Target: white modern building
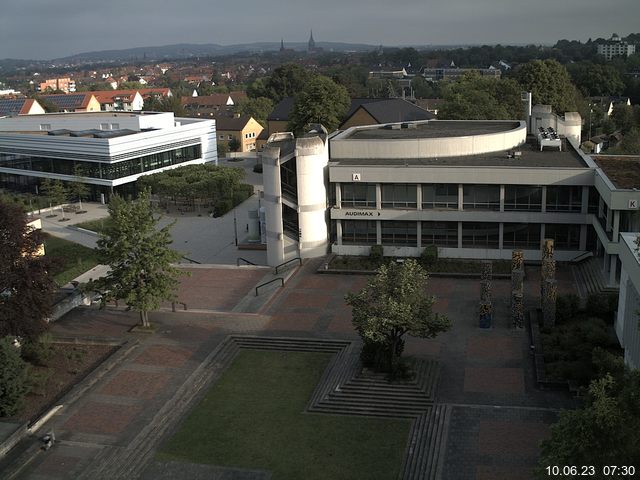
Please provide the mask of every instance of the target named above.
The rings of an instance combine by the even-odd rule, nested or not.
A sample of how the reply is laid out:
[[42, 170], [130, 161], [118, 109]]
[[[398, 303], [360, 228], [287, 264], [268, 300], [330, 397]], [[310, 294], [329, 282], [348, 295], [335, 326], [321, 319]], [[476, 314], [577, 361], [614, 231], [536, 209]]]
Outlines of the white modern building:
[[597, 45], [597, 53], [600, 55], [605, 57], [605, 59], [610, 60], [614, 57], [619, 56], [627, 57], [635, 53], [635, 45], [622, 40], [615, 32], [610, 39], [605, 43], [601, 43]]
[[107, 198], [113, 192], [124, 194], [135, 193], [135, 180], [142, 175], [153, 173], [185, 165], [217, 162], [215, 121], [186, 118], [174, 118], [173, 113], [133, 112], [77, 113], [51, 114], [0, 118], [0, 186], [26, 191], [35, 192], [41, 180], [47, 178], [73, 182], [79, 169], [82, 173], [82, 178], [91, 188], [91, 197], [98, 200], [103, 193]]
[[620, 290], [617, 315], [615, 326], [617, 336], [625, 352], [625, 363], [632, 368], [640, 368], [640, 331], [639, 324], [640, 318], [638, 313], [640, 309], [640, 260], [637, 243], [638, 233], [622, 233], [620, 247], [620, 258], [622, 262], [622, 267], [620, 279]]

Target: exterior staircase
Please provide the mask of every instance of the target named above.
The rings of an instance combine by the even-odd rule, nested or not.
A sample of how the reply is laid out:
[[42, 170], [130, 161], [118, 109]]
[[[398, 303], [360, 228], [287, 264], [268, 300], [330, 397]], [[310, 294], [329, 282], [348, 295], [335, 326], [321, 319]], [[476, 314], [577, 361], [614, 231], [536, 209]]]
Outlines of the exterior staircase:
[[578, 287], [579, 293], [582, 298], [587, 298], [590, 294], [607, 293], [617, 293], [620, 288], [607, 286], [607, 281], [604, 274], [601, 269], [602, 259], [598, 257], [592, 257], [572, 266], [575, 280]]

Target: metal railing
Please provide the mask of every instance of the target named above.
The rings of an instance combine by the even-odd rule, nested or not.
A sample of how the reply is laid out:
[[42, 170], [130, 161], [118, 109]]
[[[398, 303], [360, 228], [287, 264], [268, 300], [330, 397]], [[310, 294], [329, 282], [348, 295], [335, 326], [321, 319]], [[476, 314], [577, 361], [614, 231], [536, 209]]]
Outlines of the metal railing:
[[238, 257], [237, 260], [237, 266], [240, 266], [240, 261], [242, 261], [249, 265], [256, 265], [256, 264], [244, 258], [240, 257]]
[[295, 261], [299, 261], [299, 265], [302, 265], [302, 259], [299, 257], [295, 257], [295, 258], [288, 260], [282, 263], [275, 267], [275, 274], [278, 274], [279, 272], [280, 267], [282, 267], [290, 263]]
[[593, 256], [593, 252], [589, 251], [587, 251], [575, 257], [570, 260], [570, 263], [578, 263], [584, 260]]
[[197, 264], [201, 264], [201, 262], [199, 262], [193, 259], [189, 258], [185, 256], [182, 256], [182, 258], [192, 263]]
[[280, 277], [276, 278], [275, 278], [269, 281], [259, 285], [255, 287], [255, 296], [258, 296], [258, 289], [262, 287], [277, 281], [280, 281], [281, 283], [280, 287], [284, 287], [284, 279]]

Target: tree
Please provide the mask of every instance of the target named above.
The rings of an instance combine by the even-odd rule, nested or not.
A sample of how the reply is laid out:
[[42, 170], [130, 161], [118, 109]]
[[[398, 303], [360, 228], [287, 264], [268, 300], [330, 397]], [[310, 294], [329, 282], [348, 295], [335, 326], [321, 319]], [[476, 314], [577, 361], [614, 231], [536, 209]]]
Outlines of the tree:
[[241, 142], [235, 137], [232, 138], [232, 139], [228, 141], [228, 146], [230, 151], [234, 152], [238, 152], [240, 150], [241, 146]]
[[267, 124], [266, 119], [273, 109], [274, 105], [270, 99], [266, 97], [250, 98], [241, 99], [234, 109], [236, 113], [253, 117], [259, 123], [265, 128]]
[[169, 233], [172, 223], [157, 231], [158, 218], [154, 214], [150, 202], [148, 190], [144, 190], [136, 200], [126, 201], [117, 195], [113, 196], [108, 208], [111, 218], [108, 228], [98, 241], [97, 253], [102, 263], [110, 266], [110, 272], [106, 276], [90, 284], [89, 287], [102, 293], [102, 305], [111, 300], [124, 300], [128, 307], [140, 313], [141, 325], [146, 328], [150, 327], [148, 312], [158, 308], [162, 300], [173, 300], [181, 272], [171, 264], [179, 260], [181, 255], [169, 247], [172, 241]]
[[[542, 442], [540, 459], [537, 474], [540, 479], [549, 477], [545, 467], [549, 465], [593, 465], [597, 472], [602, 472], [602, 467], [609, 465], [640, 465], [640, 401], [640, 369], [621, 374], [609, 373], [591, 382], [585, 406], [576, 410], [569, 410], [561, 412], [559, 420], [551, 429], [551, 438]], [[579, 478], [575, 475], [562, 478]]]
[[330, 132], [334, 130], [339, 126], [351, 103], [347, 90], [342, 86], [338, 85], [329, 78], [322, 76], [317, 76], [308, 83], [295, 99], [293, 109], [290, 115], [289, 129], [299, 134], [304, 131], [310, 123], [320, 123]]
[[51, 204], [60, 206], [63, 220], [65, 219], [64, 211], [64, 207], [63, 205], [68, 199], [69, 194], [63, 183], [59, 180], [55, 180], [47, 178], [42, 182], [40, 190], [49, 198], [51, 208]]
[[27, 365], [21, 358], [18, 347], [13, 345], [13, 339], [10, 337], [5, 337], [0, 340], [0, 417], [12, 416], [18, 412], [22, 404], [25, 395], [28, 391], [27, 378]]
[[82, 200], [85, 199], [89, 196], [89, 188], [85, 180], [86, 178], [83, 170], [80, 166], [76, 166], [74, 173], [74, 180], [70, 183], [69, 187], [69, 191], [71, 195], [77, 198], [80, 207], [80, 211], [82, 211]]
[[591, 62], [580, 62], [567, 67], [573, 82], [578, 89], [586, 96], [611, 96], [620, 95], [625, 87], [620, 74], [615, 68], [610, 65], [595, 64]]
[[264, 90], [262, 96], [267, 96], [276, 104], [280, 102], [284, 97], [291, 97], [295, 96], [301, 92], [314, 75], [303, 67], [297, 64], [289, 63], [276, 68], [272, 74], [264, 83]]
[[606, 152], [609, 154], [636, 155], [640, 155], [640, 128], [633, 128], [624, 135], [620, 145], [610, 149]]
[[569, 75], [565, 67], [555, 60], [548, 59], [546, 60], [533, 60], [521, 66], [515, 73], [515, 78], [525, 90], [531, 92], [533, 104], [546, 104], [552, 106], [553, 111], [560, 114], [570, 111], [576, 111], [578, 108], [578, 97], [576, 88], [572, 83]]
[[634, 114], [633, 107], [625, 104], [620, 103], [613, 106], [613, 110], [611, 114], [611, 118], [615, 124], [616, 128], [620, 130], [624, 134], [625, 134], [634, 128]]
[[46, 257], [37, 255], [42, 241], [40, 233], [27, 225], [27, 218], [19, 205], [12, 203], [0, 203], [0, 273], [0, 337], [11, 335], [34, 339], [45, 330], [47, 325], [45, 320], [51, 312], [55, 283], [47, 271], [49, 266]]
[[403, 336], [407, 333], [413, 337], [432, 338], [438, 334], [449, 329], [451, 324], [445, 315], [432, 312], [432, 308], [436, 299], [426, 293], [428, 274], [415, 260], [410, 259], [401, 264], [393, 263], [380, 267], [376, 276], [368, 282], [367, 286], [357, 294], [350, 293], [345, 296], [347, 304], [353, 307], [353, 324], [364, 342], [363, 357], [373, 350], [373, 364], [381, 370], [390, 372], [392, 377], [396, 374], [404, 344]]
[[163, 97], [159, 95], [152, 95], [145, 100], [143, 106], [142, 110], [145, 111], [168, 112], [173, 112], [176, 117], [182, 117], [186, 115], [184, 108], [181, 101], [181, 97], [175, 94], [170, 97]]
[[513, 79], [498, 79], [481, 77], [477, 72], [469, 72], [456, 81], [443, 86], [443, 96], [445, 101], [438, 113], [438, 118], [445, 119], [488, 120], [500, 120], [519, 119], [524, 117], [524, 107], [520, 97], [521, 87]]

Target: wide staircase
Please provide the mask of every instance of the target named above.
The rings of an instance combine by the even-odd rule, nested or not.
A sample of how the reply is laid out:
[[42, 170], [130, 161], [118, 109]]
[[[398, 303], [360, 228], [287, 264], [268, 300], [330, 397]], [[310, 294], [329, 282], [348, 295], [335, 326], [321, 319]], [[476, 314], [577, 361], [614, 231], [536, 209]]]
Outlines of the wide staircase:
[[577, 264], [573, 265], [573, 269], [574, 275], [581, 297], [586, 298], [591, 294], [608, 293], [616, 293], [620, 290], [616, 287], [611, 287], [607, 285], [607, 280], [602, 270], [602, 258], [598, 257], [591, 257]]

